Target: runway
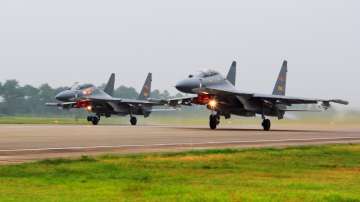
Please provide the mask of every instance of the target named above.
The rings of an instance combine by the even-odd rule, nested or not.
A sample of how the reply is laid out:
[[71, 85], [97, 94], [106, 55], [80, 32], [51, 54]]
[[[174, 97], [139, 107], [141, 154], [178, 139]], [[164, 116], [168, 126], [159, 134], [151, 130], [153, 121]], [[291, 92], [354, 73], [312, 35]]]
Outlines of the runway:
[[298, 126], [294, 127], [280, 128], [268, 132], [249, 126], [223, 128], [213, 131], [207, 128], [203, 127], [151, 126], [77, 126], [47, 125], [0, 125], [0, 164], [17, 163], [49, 158], [68, 157], [77, 157], [83, 155], [87, 155], [113, 153], [134, 153], [172, 151], [178, 151], [198, 149], [221, 148], [275, 147], [279, 147], [299, 145], [329, 144], [336, 143], [360, 143], [360, 128], [345, 129], [334, 128], [330, 129], [316, 128], [305, 130]]

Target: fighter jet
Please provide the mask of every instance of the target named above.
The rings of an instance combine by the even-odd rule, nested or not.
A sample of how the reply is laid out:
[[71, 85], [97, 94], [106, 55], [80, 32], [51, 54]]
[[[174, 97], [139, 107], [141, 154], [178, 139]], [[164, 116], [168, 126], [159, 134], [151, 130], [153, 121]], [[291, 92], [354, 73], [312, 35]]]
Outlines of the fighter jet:
[[287, 108], [290, 106], [302, 104], [320, 104], [326, 110], [330, 107], [330, 103], [336, 103], [346, 105], [350, 104], [346, 101], [338, 99], [331, 99], [327, 100], [323, 99], [315, 99], [285, 96], [286, 92], [287, 74], [288, 70], [287, 65], [287, 61], [284, 61], [272, 94], [261, 94], [242, 91], [235, 88], [236, 78], [236, 61], [234, 61], [226, 77], [223, 77], [220, 73], [211, 70], [202, 72], [196, 75], [189, 75], [187, 79], [181, 81], [175, 86], [178, 90], [184, 93], [195, 94], [195, 96], [191, 96], [187, 98], [183, 98], [178, 100], [172, 100], [170, 104], [175, 105], [179, 104], [186, 105], [198, 104], [199, 105], [205, 105], [212, 112], [209, 118], [209, 124], [211, 129], [216, 129], [220, 122], [220, 117], [223, 116], [227, 119], [231, 118], [231, 115], [235, 115], [247, 117], [252, 117], [258, 114], [262, 116], [262, 126], [265, 131], [269, 131], [271, 127], [271, 120], [265, 117], [277, 117], [279, 120], [284, 118], [285, 113], [289, 111], [307, 111], [305, 110], [294, 110]]
[[152, 74], [149, 73], [140, 94], [137, 99], [133, 99], [117, 98], [113, 97], [115, 80], [115, 74], [111, 75], [109, 80], [104, 89], [98, 88], [91, 84], [75, 85], [71, 88], [61, 92], [54, 98], [61, 102], [57, 103], [46, 103], [47, 106], [53, 106], [60, 107], [64, 109], [78, 108], [82, 108], [91, 113], [96, 114], [87, 117], [88, 121], [95, 125], [99, 123], [101, 116], [110, 117], [113, 115], [124, 116], [130, 115], [130, 121], [131, 125], [137, 125], [137, 119], [134, 115], [141, 115], [148, 118], [153, 111], [161, 111], [161, 109], [153, 109], [154, 106], [162, 106], [167, 104], [166, 101], [151, 99], [150, 98], [152, 78]]

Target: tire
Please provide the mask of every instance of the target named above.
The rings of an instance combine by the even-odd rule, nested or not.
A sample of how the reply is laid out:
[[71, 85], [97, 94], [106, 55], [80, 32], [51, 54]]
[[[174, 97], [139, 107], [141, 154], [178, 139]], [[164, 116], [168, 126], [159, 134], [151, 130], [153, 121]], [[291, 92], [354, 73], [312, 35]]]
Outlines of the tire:
[[210, 129], [214, 130], [216, 129], [218, 124], [219, 124], [219, 118], [215, 115], [210, 115], [209, 119], [209, 123]]
[[137, 126], [137, 118], [135, 117], [131, 117], [130, 120], [131, 125], [135, 126], [136, 124]]
[[98, 125], [98, 124], [100, 120], [98, 117], [92, 117], [92, 120], [91, 121], [93, 125]]
[[265, 119], [262, 124], [264, 131], [270, 131], [271, 125], [271, 121], [269, 119]]

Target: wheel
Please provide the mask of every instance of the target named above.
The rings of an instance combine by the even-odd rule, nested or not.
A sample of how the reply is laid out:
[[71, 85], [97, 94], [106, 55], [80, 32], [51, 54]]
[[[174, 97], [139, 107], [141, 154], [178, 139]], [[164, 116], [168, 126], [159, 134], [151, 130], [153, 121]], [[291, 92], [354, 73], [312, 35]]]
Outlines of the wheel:
[[93, 116], [91, 121], [93, 125], [98, 125], [98, 124], [100, 120], [101, 119], [95, 116]]
[[268, 119], [264, 119], [262, 123], [262, 124], [264, 131], [269, 131], [271, 127], [271, 121]]
[[210, 115], [209, 120], [209, 125], [212, 130], [215, 130], [216, 129], [218, 124], [220, 123], [220, 117], [216, 115]]
[[271, 121], [268, 119], [264, 119], [262, 124], [264, 131], [269, 131], [271, 127]]
[[135, 117], [131, 117], [130, 120], [131, 125], [133, 125], [133, 126], [137, 124], [137, 118]]

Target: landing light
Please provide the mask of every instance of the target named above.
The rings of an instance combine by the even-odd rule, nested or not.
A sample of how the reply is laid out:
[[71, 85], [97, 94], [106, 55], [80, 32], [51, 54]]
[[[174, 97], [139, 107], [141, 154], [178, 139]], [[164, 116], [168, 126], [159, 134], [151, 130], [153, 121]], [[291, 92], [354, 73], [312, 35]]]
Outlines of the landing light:
[[210, 100], [208, 104], [210, 108], [214, 109], [215, 107], [216, 109], [217, 104], [218, 104], [216, 100]]
[[86, 110], [90, 112], [92, 111], [92, 106], [90, 105], [86, 107]]

